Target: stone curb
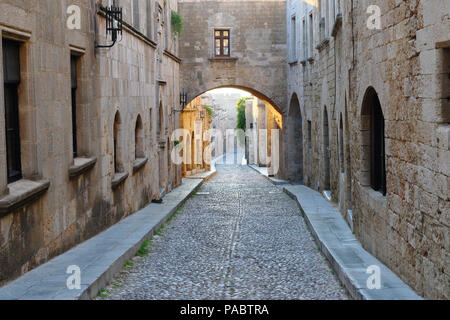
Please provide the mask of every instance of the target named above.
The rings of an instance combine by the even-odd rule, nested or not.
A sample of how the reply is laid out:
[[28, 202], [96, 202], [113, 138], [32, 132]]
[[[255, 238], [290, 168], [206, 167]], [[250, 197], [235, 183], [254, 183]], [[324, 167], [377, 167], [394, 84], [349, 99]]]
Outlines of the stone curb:
[[[215, 167], [212, 165], [212, 170], [203, 174], [201, 179], [183, 179], [183, 184], [166, 195], [162, 204], [151, 204], [114, 225], [99, 234], [27, 273], [8, 284], [0, 288], [0, 300], [85, 300], [95, 298], [99, 291], [106, 286], [123, 267], [125, 262], [134, 256], [144, 241], [152, 238], [155, 233], [185, 202], [201, 185], [216, 173]], [[66, 274], [67, 268], [72, 265], [77, 265], [81, 271], [81, 289], [68, 290], [66, 283], [71, 274]]]
[[[283, 191], [297, 203], [306, 222], [318, 246], [327, 259], [340, 280], [354, 299], [361, 300], [422, 300], [423, 298], [418, 295], [386, 266], [363, 248], [338, 210], [334, 207], [319, 193], [303, 185], [295, 185], [283, 180], [273, 181], [262, 169], [255, 165], [247, 165], [258, 172], [272, 183], [276, 185], [284, 185]], [[375, 265], [380, 267], [381, 289], [368, 289], [367, 280], [371, 274], [366, 273], [368, 267]]]
[[[339, 278], [354, 299], [363, 300], [422, 300], [423, 298], [418, 295], [386, 266], [364, 249], [354, 235], [338, 210], [334, 207], [316, 191], [302, 185], [290, 185], [283, 188], [285, 193], [297, 202], [315, 240], [322, 252], [326, 257]], [[367, 281], [371, 274], [367, 273], [368, 266], [376, 266], [380, 267], [381, 289], [368, 289]]]
[[289, 182], [285, 180], [276, 179], [276, 178], [268, 176], [266, 172], [262, 170], [263, 169], [255, 165], [249, 164], [250, 165], [246, 165], [259, 173], [271, 183], [275, 185], [285, 185], [289, 184]]

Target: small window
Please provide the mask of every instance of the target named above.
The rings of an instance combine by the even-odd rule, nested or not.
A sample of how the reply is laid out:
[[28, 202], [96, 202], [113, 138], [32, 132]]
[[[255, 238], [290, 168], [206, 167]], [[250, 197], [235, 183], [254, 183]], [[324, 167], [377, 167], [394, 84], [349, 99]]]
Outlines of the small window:
[[157, 135], [158, 139], [162, 137], [164, 133], [164, 112], [162, 103], [161, 101], [159, 106], [158, 113], [158, 120], [157, 131]]
[[309, 54], [311, 58], [313, 55], [313, 45], [314, 43], [313, 34], [313, 14], [311, 13], [310, 12], [309, 19]]
[[3, 39], [3, 50], [4, 97], [5, 111], [6, 150], [7, 162], [7, 180], [9, 184], [22, 178], [21, 149], [19, 115], [19, 109], [18, 88], [20, 81], [20, 55], [19, 57], [20, 43], [13, 41]]
[[135, 130], [135, 159], [143, 158], [145, 157], [144, 148], [144, 134], [142, 122], [140, 115], [139, 114], [136, 121]]
[[77, 66], [79, 57], [71, 54], [71, 99], [72, 119], [72, 134], [73, 152], [73, 156], [75, 159], [78, 155], [77, 134], [77, 98], [76, 100], [78, 83]]
[[[312, 125], [311, 121], [307, 121], [308, 137], [308, 149], [310, 152], [312, 148]], [[311, 156], [311, 152], [309, 153]]]
[[303, 60], [306, 60], [308, 57], [308, 43], [307, 34], [306, 20], [304, 19], [302, 20], [303, 38]]
[[297, 59], [297, 43], [296, 24], [296, 18], [294, 15], [291, 19], [291, 42], [292, 40], [291, 47], [291, 58], [293, 61]]
[[443, 65], [442, 86], [442, 121], [446, 123], [450, 123], [450, 48], [445, 48], [443, 51], [444, 57], [443, 55], [443, 59], [444, 67]]
[[229, 57], [230, 55], [230, 31], [228, 30], [215, 30], [215, 56], [218, 57]]
[[374, 105], [372, 109], [371, 119], [372, 119], [370, 135], [371, 133], [371, 185], [374, 190], [379, 191], [384, 195], [386, 195], [386, 185], [385, 150], [384, 119], [381, 107], [378, 99], [374, 101]]
[[116, 173], [120, 173], [124, 171], [124, 167], [122, 163], [122, 155], [121, 134], [121, 118], [119, 112], [117, 111], [114, 119], [113, 132], [113, 150], [114, 172]]

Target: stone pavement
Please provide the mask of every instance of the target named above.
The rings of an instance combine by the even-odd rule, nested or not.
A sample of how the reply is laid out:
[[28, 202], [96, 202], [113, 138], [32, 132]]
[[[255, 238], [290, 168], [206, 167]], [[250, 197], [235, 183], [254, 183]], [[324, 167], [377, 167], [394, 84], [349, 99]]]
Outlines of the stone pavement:
[[[99, 289], [105, 286], [117, 272], [121, 270], [125, 262], [135, 255], [144, 240], [149, 237], [172, 215], [203, 181], [202, 179], [184, 179], [183, 184], [165, 196], [162, 204], [151, 204], [140, 211], [130, 216], [103, 232], [33, 270], [7, 285], [0, 288], [0, 300], [60, 300], [89, 299], [97, 296]], [[69, 275], [66, 273], [68, 266], [77, 265], [81, 270], [81, 289], [69, 290], [66, 285]], [[215, 172], [209, 172], [207, 178]]]
[[277, 178], [268, 175], [268, 168], [266, 167], [260, 167], [256, 165], [252, 164], [249, 164], [248, 166], [253, 169], [255, 170], [265, 177], [272, 183], [276, 185], [284, 185], [289, 184], [289, 181], [277, 179]]
[[[422, 299], [388, 268], [382, 263], [366, 251], [363, 248], [352, 232], [337, 208], [333, 206], [319, 193], [309, 188], [302, 185], [289, 185], [284, 187], [285, 192], [298, 202], [306, 221], [322, 251], [330, 262], [339, 277], [354, 299], [383, 300], [411, 300]], [[371, 266], [378, 266], [380, 271], [381, 288], [368, 289], [367, 280], [372, 275], [367, 273], [367, 268]]]
[[178, 214], [153, 240], [147, 256], [133, 258], [134, 265], [123, 270], [102, 293], [97, 299], [299, 299], [348, 299], [349, 297], [318, 248], [302, 217], [297, 204], [285, 194], [281, 188], [272, 184], [258, 173], [246, 166], [217, 166], [217, 174], [200, 188], [197, 193], [186, 202]]

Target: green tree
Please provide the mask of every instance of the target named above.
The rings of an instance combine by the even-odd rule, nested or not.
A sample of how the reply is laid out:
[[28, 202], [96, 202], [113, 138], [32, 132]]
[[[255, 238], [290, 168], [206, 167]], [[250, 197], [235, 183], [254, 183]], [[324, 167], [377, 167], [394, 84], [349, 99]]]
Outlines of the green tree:
[[238, 132], [238, 141], [241, 146], [244, 146], [245, 140], [246, 122], [246, 118], [245, 111], [246, 107], [245, 104], [248, 99], [251, 99], [251, 97], [244, 97], [246, 98], [241, 98], [238, 102], [236, 107], [238, 112], [237, 115], [237, 124], [236, 128], [238, 129], [242, 129], [243, 130]]
[[177, 12], [173, 11], [171, 13], [171, 21], [173, 33], [178, 37], [179, 37], [182, 31], [184, 22], [182, 18]]
[[245, 108], [245, 104], [248, 99], [251, 99], [251, 97], [243, 97], [245, 98], [240, 98], [236, 106], [238, 112], [237, 115], [237, 124], [236, 128], [238, 129], [242, 129], [244, 132], [246, 129], [246, 123]]

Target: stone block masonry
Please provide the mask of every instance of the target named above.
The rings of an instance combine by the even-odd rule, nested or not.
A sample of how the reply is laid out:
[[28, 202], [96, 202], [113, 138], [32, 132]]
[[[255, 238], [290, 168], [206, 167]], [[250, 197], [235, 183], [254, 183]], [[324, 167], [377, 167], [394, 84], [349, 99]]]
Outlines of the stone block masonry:
[[[317, 7], [296, 1], [288, 1], [286, 19], [296, 16], [298, 35], [297, 42], [293, 44], [293, 31], [288, 27], [288, 53], [293, 45], [297, 48], [297, 62], [288, 65], [288, 99], [293, 102], [298, 96], [299, 104], [289, 104], [300, 109], [299, 126], [303, 134], [303, 160], [303, 181], [312, 188], [319, 191], [329, 190], [344, 217], [352, 221], [355, 234], [365, 248], [391, 269], [420, 295], [426, 298], [450, 299], [450, 276], [447, 266], [449, 262], [450, 194], [449, 147], [448, 143], [450, 110], [448, 105], [450, 64], [449, 56], [450, 24], [450, 3], [446, 1], [376, 1], [372, 3], [380, 9], [380, 29], [368, 29], [367, 1], [319, 1]], [[386, 192], [373, 181], [385, 171]], [[376, 125], [383, 123], [384, 132], [375, 140]], [[374, 153], [374, 142], [384, 140], [379, 153]], [[373, 113], [376, 109], [381, 110], [381, 121]], [[295, 132], [295, 126], [291, 125], [287, 132]], [[383, 149], [384, 159], [378, 160]], [[312, 23], [307, 19], [312, 14]]]
[[[130, 0], [120, 0], [120, 6], [124, 8], [124, 31], [116, 45], [109, 49], [96, 49], [95, 44], [111, 44], [111, 38], [106, 38], [104, 11], [101, 6], [105, 6], [112, 1], [79, 0], [75, 2], [81, 13], [81, 29], [67, 29], [66, 1], [0, 1], [0, 38], [16, 41], [19, 45], [21, 79], [18, 89], [18, 109], [20, 129], [20, 159], [23, 179], [12, 183], [7, 181], [5, 125], [4, 105], [0, 109], [0, 243], [0, 285], [4, 284], [92, 237], [170, 191], [181, 183], [181, 167], [170, 164], [166, 159], [171, 142], [161, 149], [161, 142], [167, 142], [173, 130], [179, 127], [179, 115], [171, 111], [179, 104], [179, 73], [178, 44], [170, 28], [170, 11], [177, 11], [177, 1], [135, 1], [138, 6], [133, 17]], [[0, 61], [0, 79], [5, 78], [4, 65]], [[4, 83], [0, 87], [0, 101], [4, 101]], [[76, 74], [76, 91], [70, 78]], [[158, 126], [163, 129], [161, 134], [157, 134]], [[0, 55], [5, 54], [0, 44]], [[71, 68], [71, 56], [75, 63]], [[77, 144], [72, 143], [75, 134]]]

